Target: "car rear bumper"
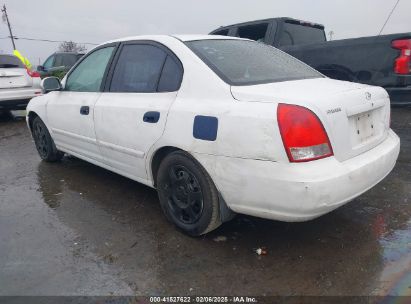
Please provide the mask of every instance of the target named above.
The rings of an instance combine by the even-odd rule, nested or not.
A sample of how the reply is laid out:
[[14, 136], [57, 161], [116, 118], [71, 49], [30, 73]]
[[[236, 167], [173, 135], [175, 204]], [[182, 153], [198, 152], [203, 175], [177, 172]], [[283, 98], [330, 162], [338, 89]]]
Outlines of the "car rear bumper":
[[389, 87], [385, 88], [390, 96], [391, 104], [394, 105], [400, 106], [401, 105], [411, 105], [411, 86], [406, 86], [408, 87]]
[[392, 170], [398, 157], [400, 145], [400, 141], [397, 135], [390, 130], [388, 137], [378, 146], [360, 155], [341, 163], [333, 157], [305, 163], [280, 163], [268, 161], [223, 157], [194, 153], [194, 157], [203, 165], [211, 176], [227, 205], [235, 212], [271, 219], [285, 221], [303, 221], [312, 219], [329, 212], [352, 200], [378, 183]]
[[28, 88], [23, 88], [9, 89], [11, 90], [5, 89], [0, 89], [0, 109], [21, 109], [26, 107], [31, 98], [38, 96], [42, 93], [40, 88], [35, 88], [32, 87]]

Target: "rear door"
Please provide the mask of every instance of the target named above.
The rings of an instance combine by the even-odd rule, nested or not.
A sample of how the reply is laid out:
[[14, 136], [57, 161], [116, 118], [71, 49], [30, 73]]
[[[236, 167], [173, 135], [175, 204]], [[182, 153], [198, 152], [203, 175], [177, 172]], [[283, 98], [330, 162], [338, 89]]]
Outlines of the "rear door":
[[98, 48], [86, 56], [67, 77], [63, 90], [48, 93], [49, 97], [49, 101], [47, 105], [47, 112], [48, 124], [53, 134], [53, 138], [57, 146], [63, 150], [86, 159], [104, 162], [104, 160], [96, 142], [96, 138], [94, 128], [94, 106], [101, 93], [103, 81], [107, 73], [110, 61], [117, 46], [113, 44]]
[[0, 89], [10, 89], [17, 88], [28, 87], [32, 86], [32, 78], [28, 74], [25, 67], [22, 63], [17, 57], [9, 55], [0, 55]]
[[183, 72], [181, 63], [173, 53], [161, 44], [145, 41], [143, 42], [127, 42], [122, 45], [111, 69], [105, 91], [99, 99], [95, 108], [95, 128], [98, 141], [101, 151], [107, 159], [110, 166], [123, 175], [139, 180], [147, 180], [147, 175], [145, 167], [145, 157], [150, 148], [163, 134], [169, 108], [175, 99], [181, 82]]

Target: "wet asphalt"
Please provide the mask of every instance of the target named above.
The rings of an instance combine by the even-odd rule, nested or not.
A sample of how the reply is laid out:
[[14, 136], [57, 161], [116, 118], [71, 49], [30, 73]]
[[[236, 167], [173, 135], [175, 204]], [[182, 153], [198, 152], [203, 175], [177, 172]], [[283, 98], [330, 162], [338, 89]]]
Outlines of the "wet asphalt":
[[[411, 108], [401, 108], [392, 111], [392, 127], [400, 137], [402, 146], [398, 162], [394, 170], [384, 181], [349, 204], [321, 218], [306, 223], [284, 223], [243, 216], [239, 216], [208, 235], [198, 238], [185, 236], [168, 223], [162, 213], [155, 190], [75, 158], [65, 157], [61, 163], [51, 164], [40, 161], [24, 121], [5, 116], [0, 117], [0, 295], [282, 295], [411, 295]], [[268, 255], [258, 256], [255, 249], [265, 247]]]

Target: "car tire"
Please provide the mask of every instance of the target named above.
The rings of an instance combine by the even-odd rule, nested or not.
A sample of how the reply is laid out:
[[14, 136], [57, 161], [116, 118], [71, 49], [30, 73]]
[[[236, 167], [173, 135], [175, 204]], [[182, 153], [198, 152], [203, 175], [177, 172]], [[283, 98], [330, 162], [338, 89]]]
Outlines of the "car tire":
[[219, 197], [218, 192], [211, 178], [202, 166], [188, 154], [182, 151], [176, 151], [166, 156], [161, 163], [158, 170], [157, 179], [157, 189], [161, 206], [166, 217], [177, 227], [190, 236], [199, 236], [217, 228], [221, 223], [219, 212]]
[[54, 162], [59, 161], [64, 157], [64, 153], [58, 150], [57, 149], [53, 140], [50, 135], [49, 131], [43, 121], [38, 117], [36, 117], [33, 122], [32, 127], [32, 133], [36, 148], [42, 160], [49, 162]]

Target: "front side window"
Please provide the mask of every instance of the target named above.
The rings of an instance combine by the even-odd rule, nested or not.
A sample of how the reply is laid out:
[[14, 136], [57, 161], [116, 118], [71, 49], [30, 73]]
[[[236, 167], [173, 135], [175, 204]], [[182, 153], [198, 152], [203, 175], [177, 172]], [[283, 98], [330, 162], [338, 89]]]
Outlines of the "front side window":
[[55, 56], [54, 55], [50, 56], [44, 63], [43, 66], [45, 69], [49, 69], [52, 68], [54, 59]]
[[86, 57], [73, 71], [68, 77], [66, 82], [65, 91], [91, 92], [96, 92], [100, 91], [101, 84], [109, 61], [115, 48], [114, 46], [99, 49], [95, 51]]
[[114, 71], [110, 87], [110, 92], [155, 92], [156, 90], [162, 67], [166, 58], [167, 54], [159, 48], [151, 45], [135, 44], [133, 45], [125, 45], [122, 50]]
[[253, 41], [216, 39], [217, 40], [205, 40], [189, 41], [185, 44], [198, 56], [221, 78], [230, 85], [248, 85], [275, 82], [323, 77], [320, 73], [289, 55], [273, 47]]

